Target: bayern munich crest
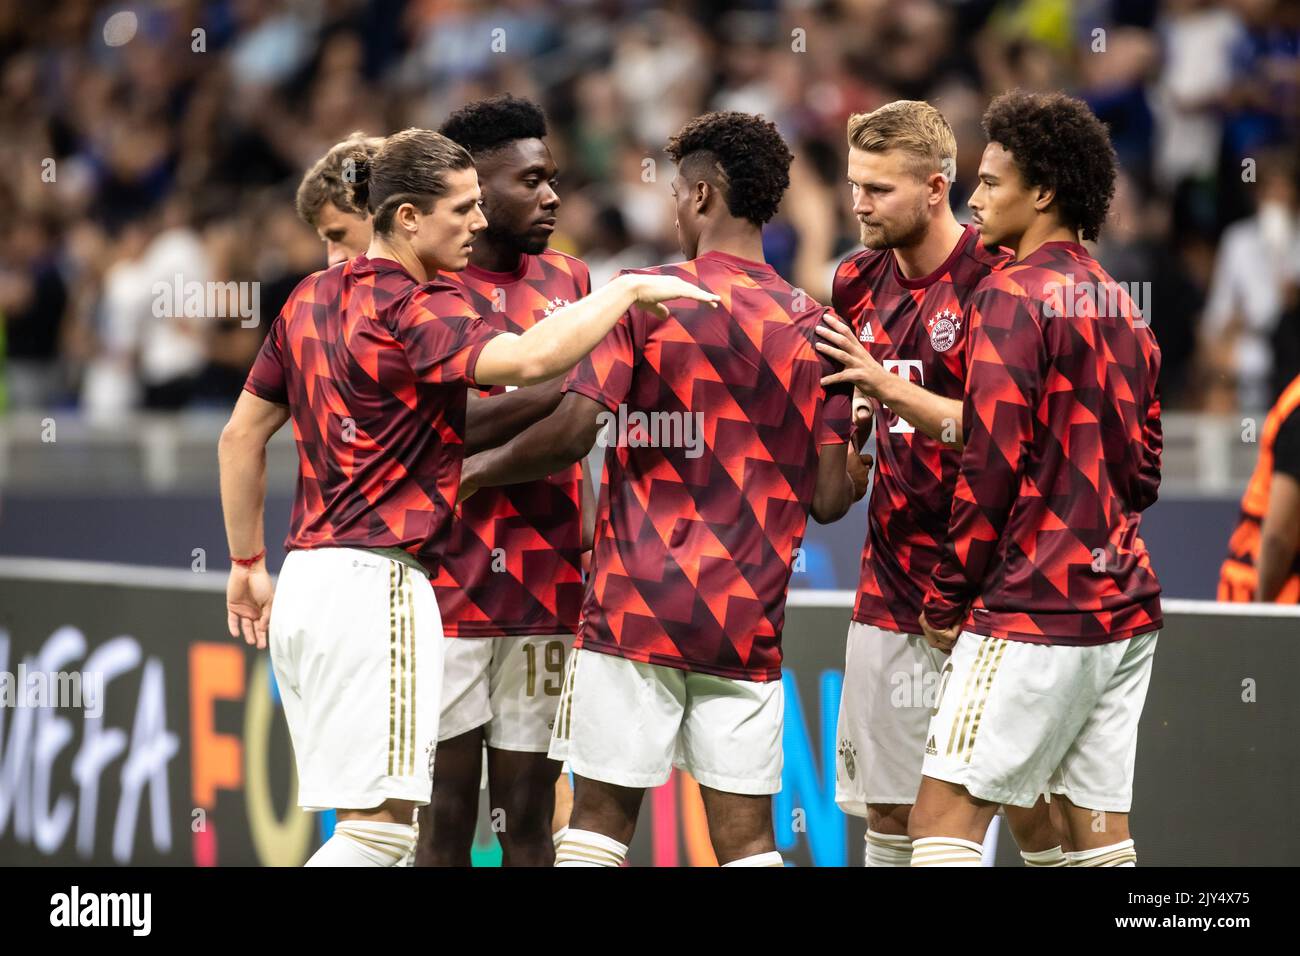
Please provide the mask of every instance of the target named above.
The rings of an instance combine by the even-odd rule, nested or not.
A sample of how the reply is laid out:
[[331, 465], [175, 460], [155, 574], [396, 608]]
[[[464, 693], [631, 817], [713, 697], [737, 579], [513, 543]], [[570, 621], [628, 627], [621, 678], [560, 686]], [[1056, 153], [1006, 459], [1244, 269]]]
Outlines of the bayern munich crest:
[[850, 740], [846, 738], [842, 738], [839, 743], [838, 752], [845, 769], [848, 778], [851, 782], [855, 777], [856, 771], [856, 749]]
[[947, 308], [929, 319], [928, 328], [932, 346], [936, 352], [944, 352], [950, 349], [956, 341], [961, 325], [961, 318]]

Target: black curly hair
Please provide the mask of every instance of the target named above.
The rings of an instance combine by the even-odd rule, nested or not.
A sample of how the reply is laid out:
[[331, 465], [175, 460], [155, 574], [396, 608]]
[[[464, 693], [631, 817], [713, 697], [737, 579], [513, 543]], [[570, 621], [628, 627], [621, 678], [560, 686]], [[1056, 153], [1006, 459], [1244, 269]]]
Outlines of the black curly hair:
[[690, 120], [667, 144], [667, 152], [683, 173], [712, 181], [720, 188], [730, 214], [761, 226], [773, 217], [790, 182], [789, 169], [793, 156], [774, 124], [757, 115], [733, 111], [707, 113]]
[[982, 125], [988, 139], [1007, 150], [1026, 185], [1055, 189], [1054, 207], [1063, 224], [1078, 231], [1086, 241], [1097, 239], [1115, 191], [1117, 157], [1106, 128], [1084, 101], [1059, 93], [1038, 94], [1017, 90], [997, 96], [984, 114]]
[[450, 114], [438, 131], [445, 136], [467, 149], [472, 155], [481, 156], [521, 139], [544, 138], [548, 133], [545, 115], [540, 106], [529, 100], [508, 94], [502, 94], [471, 102]]

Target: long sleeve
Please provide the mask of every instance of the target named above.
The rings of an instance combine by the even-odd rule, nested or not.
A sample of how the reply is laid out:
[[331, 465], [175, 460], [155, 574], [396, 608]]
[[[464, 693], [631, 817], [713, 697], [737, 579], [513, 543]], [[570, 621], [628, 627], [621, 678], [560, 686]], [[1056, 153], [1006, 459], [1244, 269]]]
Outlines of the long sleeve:
[[1138, 512], [1145, 510], [1157, 501], [1161, 475], [1161, 462], [1163, 446], [1163, 436], [1161, 418], [1161, 406], [1158, 388], [1155, 383], [1155, 378], [1158, 373], [1158, 368], [1152, 375], [1152, 393], [1142, 431], [1142, 458], [1138, 480], [1138, 492], [1133, 503]]
[[1021, 461], [1033, 438], [1036, 408], [1044, 387], [1045, 349], [1041, 328], [1021, 297], [999, 289], [979, 290], [967, 306], [969, 363], [963, 402], [964, 447], [950, 515], [948, 538], [942, 560], [935, 570], [923, 610], [929, 624], [944, 630], [963, 620], [968, 606], [977, 595], [993, 561], [1020, 489]]

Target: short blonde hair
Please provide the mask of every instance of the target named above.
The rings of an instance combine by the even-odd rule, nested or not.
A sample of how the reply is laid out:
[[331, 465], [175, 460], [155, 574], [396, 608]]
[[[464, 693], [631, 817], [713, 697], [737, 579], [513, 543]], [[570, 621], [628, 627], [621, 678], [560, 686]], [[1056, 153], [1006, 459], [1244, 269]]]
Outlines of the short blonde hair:
[[925, 101], [897, 100], [868, 113], [850, 115], [847, 126], [847, 138], [850, 146], [868, 152], [883, 152], [896, 149], [904, 152], [914, 159], [913, 172], [922, 179], [938, 171], [951, 180], [955, 171], [956, 143], [952, 129], [939, 111]]

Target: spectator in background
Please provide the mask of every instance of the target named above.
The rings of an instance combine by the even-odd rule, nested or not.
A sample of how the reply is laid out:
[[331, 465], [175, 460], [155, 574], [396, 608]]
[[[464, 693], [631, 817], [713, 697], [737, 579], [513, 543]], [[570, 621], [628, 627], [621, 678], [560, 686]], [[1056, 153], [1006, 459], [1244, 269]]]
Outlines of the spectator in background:
[[[1189, 189], [1211, 192], [1221, 146], [1223, 125], [1221, 108], [1229, 94], [1233, 78], [1232, 50], [1245, 36], [1240, 20], [1233, 11], [1212, 0], [1168, 0], [1156, 25], [1163, 48], [1163, 61], [1152, 91], [1156, 119], [1155, 180], [1164, 190], [1176, 196]], [[1213, 209], [1205, 224], [1213, 227]]]
[[[676, 256], [672, 216], [650, 177], [667, 166], [657, 144], [687, 117], [725, 106], [763, 112], [797, 148], [790, 192], [768, 231], [767, 254], [786, 279], [813, 295], [826, 288], [831, 264], [856, 244], [857, 228], [842, 197], [843, 128], [846, 117], [903, 97], [931, 100], [948, 116], [962, 146], [952, 196], [964, 218], [982, 138], [977, 123], [991, 96], [1010, 88], [1070, 90], [1087, 98], [1107, 121], [1134, 189], [1135, 232], [1104, 251], [1128, 279], [1153, 282], [1156, 330], [1166, 354], [1166, 408], [1178, 403], [1177, 390], [1198, 404], [1202, 394], [1176, 357], [1185, 327], [1216, 329], [1223, 312], [1201, 324], [1198, 309], [1223, 224], [1253, 216], [1263, 183], [1242, 183], [1242, 161], [1253, 158], [1264, 176], [1267, 150], [1300, 153], [1300, 0], [975, 0], [961, 4], [939, 0], [670, 4], [473, 0], [341, 0], [312, 4], [223, 0], [135, 6], [138, 28], [109, 42], [104, 31], [113, 6], [0, 2], [0, 165], [15, 174], [0, 178], [0, 220], [50, 224], [40, 262], [24, 264], [16, 247], [35, 241], [24, 235], [0, 252], [0, 298], [16, 364], [35, 348], [41, 368], [57, 367], [53, 396], [20, 368], [10, 376], [16, 403], [44, 403], [77, 394], [92, 411], [179, 407], [218, 400], [243, 349], [243, 331], [216, 320], [193, 328], [152, 316], [148, 284], [192, 250], [186, 278], [261, 282], [261, 309], [267, 316], [299, 278], [298, 234], [315, 244], [310, 230], [268, 210], [290, 201], [302, 170], [350, 131], [434, 127], [463, 102], [506, 90], [538, 100], [553, 120], [552, 148], [565, 171], [566, 217], [554, 245], [615, 271]], [[1285, 291], [1259, 339], [1255, 352], [1273, 349], [1274, 382], [1300, 364], [1300, 312], [1287, 317]], [[1271, 292], [1247, 288], [1259, 270], [1215, 285], [1230, 314], [1254, 315]], [[1209, 336], [1235, 374], [1254, 328], [1242, 318], [1242, 331]], [[166, 212], [181, 195], [202, 202], [188, 228]], [[21, 304], [34, 289], [49, 319], [31, 326]], [[1217, 391], [1212, 407], [1236, 408], [1236, 385]], [[57, 161], [57, 183], [30, 176], [47, 158]], [[66, 290], [61, 316], [51, 315], [55, 274]], [[1269, 373], [1247, 364], [1248, 377], [1267, 383]], [[206, 30], [203, 50], [193, 49], [194, 27]]]
[[1285, 307], [1289, 288], [1295, 283], [1300, 255], [1300, 231], [1297, 219], [1296, 169], [1292, 157], [1276, 153], [1261, 156], [1257, 165], [1256, 213], [1226, 228], [1217, 255], [1208, 301], [1199, 332], [1200, 348], [1204, 363], [1212, 377], [1209, 407], [1214, 410], [1257, 410], [1269, 407], [1273, 360], [1271, 342]]
[[43, 218], [20, 220], [8, 234], [0, 261], [0, 354], [4, 359], [3, 388], [0, 392], [0, 410], [4, 409], [6, 391], [9, 408], [17, 409], [45, 408], [53, 405], [61, 394], [59, 355], [68, 291], [57, 260], [58, 245], [53, 225]]
[[1137, 187], [1131, 176], [1120, 174], [1107, 226], [1097, 246], [1097, 257], [1107, 272], [1119, 282], [1136, 283], [1134, 298], [1155, 335], [1161, 351], [1160, 388], [1162, 405], [1181, 402], [1188, 394], [1190, 369], [1196, 345], [1196, 320], [1205, 303], [1205, 286], [1188, 266], [1181, 240], [1188, 238], [1177, 233], [1175, 242], [1169, 242], [1171, 209], [1168, 201], [1158, 196], [1150, 197]]
[[1232, 82], [1228, 88], [1220, 168], [1221, 181], [1219, 202], [1221, 221], [1228, 222], [1248, 214], [1253, 205], [1250, 186], [1241, 180], [1243, 160], [1260, 158], [1262, 153], [1289, 143], [1293, 155], [1300, 130], [1300, 0], [1234, 0], [1233, 6], [1243, 21], [1243, 29], [1234, 45], [1232, 55]]

